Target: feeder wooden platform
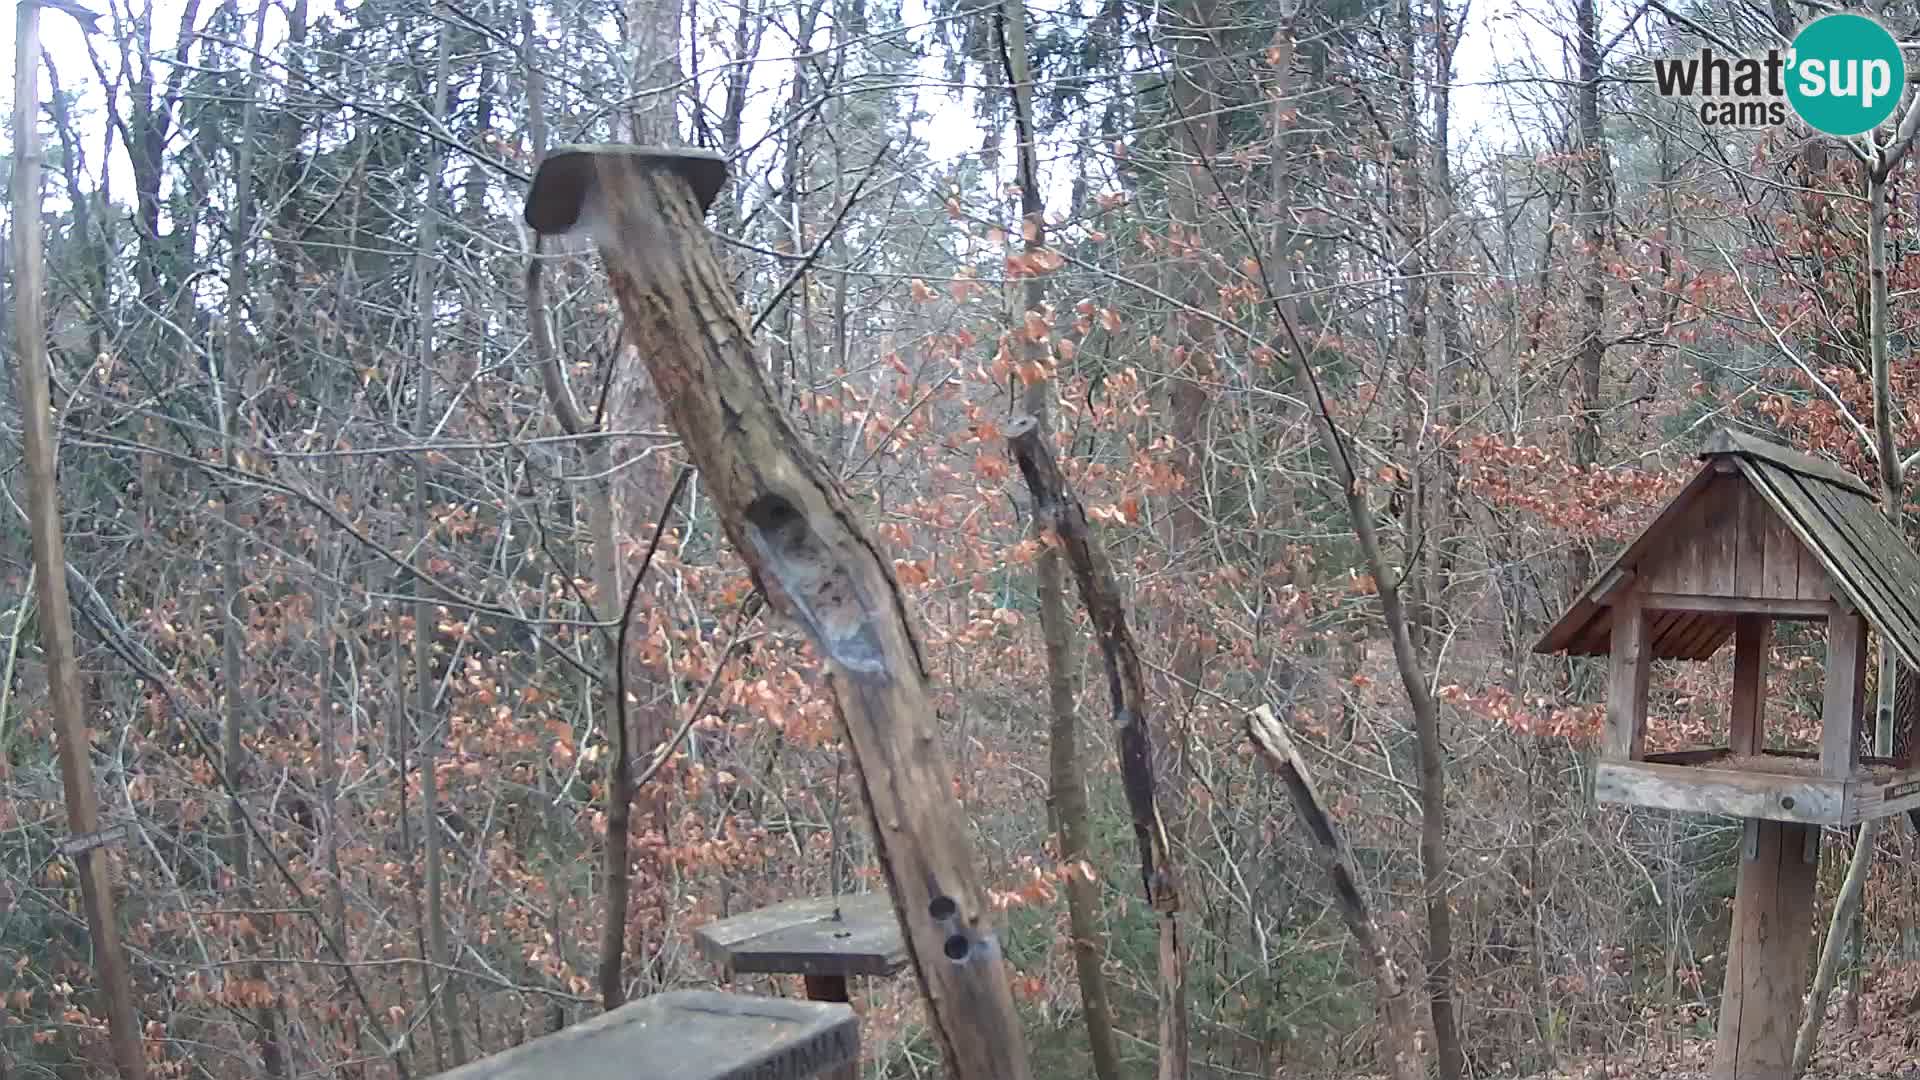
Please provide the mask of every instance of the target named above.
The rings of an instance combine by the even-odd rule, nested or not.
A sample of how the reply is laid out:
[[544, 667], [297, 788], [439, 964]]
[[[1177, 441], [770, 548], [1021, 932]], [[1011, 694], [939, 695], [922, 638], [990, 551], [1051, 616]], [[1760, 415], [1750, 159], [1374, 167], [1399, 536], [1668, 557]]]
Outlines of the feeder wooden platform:
[[1600, 802], [1818, 825], [1847, 826], [1920, 807], [1920, 769], [1897, 770], [1892, 759], [1865, 757], [1852, 778], [1823, 778], [1817, 754], [1774, 750], [1754, 754], [1736, 754], [1728, 747], [1648, 754], [1640, 761], [1601, 761], [1596, 768], [1595, 795]]
[[702, 953], [730, 978], [738, 974], [797, 974], [816, 977], [891, 976], [907, 965], [908, 957], [890, 898], [881, 892], [838, 897], [794, 900], [738, 915], [697, 928], [694, 936]]
[[849, 1006], [704, 991], [676, 991], [641, 999], [566, 1029], [440, 1075], [440, 1080], [630, 1080], [649, 1077], [678, 1080], [806, 1080], [849, 1066], [858, 1059], [857, 1021]]

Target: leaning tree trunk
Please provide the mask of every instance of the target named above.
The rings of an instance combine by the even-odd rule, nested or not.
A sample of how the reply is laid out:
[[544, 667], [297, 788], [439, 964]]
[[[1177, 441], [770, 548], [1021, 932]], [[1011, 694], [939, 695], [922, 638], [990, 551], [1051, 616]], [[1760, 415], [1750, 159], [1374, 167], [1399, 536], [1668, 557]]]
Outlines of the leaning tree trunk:
[[848, 496], [797, 436], [755, 356], [748, 320], [729, 291], [701, 219], [726, 178], [724, 162], [711, 154], [582, 147], [547, 157], [525, 206], [527, 222], [543, 234], [582, 228], [597, 241], [630, 335], [692, 460], [699, 468], [719, 524], [769, 601], [805, 629], [825, 664], [868, 807], [876, 851], [927, 1006], [927, 1020], [949, 1075], [960, 1080], [1026, 1080], [1031, 1075], [1004, 958], [978, 879], [971, 842], [939, 739], [922, 656], [889, 562], [854, 513]]
[[[1161, 1017], [1164, 1026], [1182, 988], [1177, 969], [1169, 978], [1168, 959], [1182, 957], [1180, 876], [1156, 781], [1155, 734], [1164, 734], [1165, 716], [1156, 723], [1147, 701], [1143, 666], [1129, 628], [1119, 584], [1087, 518], [1083, 505], [1067, 484], [1043, 435], [1044, 429], [1033, 417], [1020, 417], [1008, 426], [1009, 447], [1032, 495], [1035, 517], [1053, 531], [1071, 568], [1100, 645], [1118, 739], [1119, 769], [1138, 848], [1144, 899], [1155, 914], [1159, 935], [1162, 983]], [[1173, 1061], [1164, 1045], [1159, 1062], [1163, 1077], [1176, 1065], [1185, 1080], [1185, 1054]]]

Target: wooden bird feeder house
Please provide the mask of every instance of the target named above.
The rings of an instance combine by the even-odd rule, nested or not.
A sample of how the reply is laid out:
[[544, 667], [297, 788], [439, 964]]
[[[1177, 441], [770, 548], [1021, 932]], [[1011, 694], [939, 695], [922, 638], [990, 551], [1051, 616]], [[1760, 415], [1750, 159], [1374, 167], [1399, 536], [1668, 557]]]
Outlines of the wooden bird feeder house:
[[[1920, 771], [1860, 753], [1869, 624], [1908, 666], [1920, 667], [1920, 560], [1881, 511], [1871, 488], [1835, 465], [1750, 436], [1721, 430], [1704, 447], [1702, 469], [1536, 643], [1535, 652], [1609, 657], [1607, 709], [1595, 779], [1595, 797], [1602, 802], [1743, 818], [1745, 832], [1714, 1071], [1715, 1080], [1786, 1080], [1805, 985], [1820, 827], [1851, 825], [1920, 807]], [[1656, 753], [1646, 752], [1650, 663], [1656, 659], [1708, 660], [1731, 639], [1735, 645], [1729, 745]], [[1826, 623], [1825, 683], [1818, 752], [1769, 747], [1765, 727], [1765, 666], [1772, 624], [1781, 620]]]

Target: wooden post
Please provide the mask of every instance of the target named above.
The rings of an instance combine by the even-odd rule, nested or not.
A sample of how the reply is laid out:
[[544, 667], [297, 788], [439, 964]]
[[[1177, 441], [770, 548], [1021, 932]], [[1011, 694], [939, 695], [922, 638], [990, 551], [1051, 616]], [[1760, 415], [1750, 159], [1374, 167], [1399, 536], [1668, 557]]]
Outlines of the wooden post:
[[978, 880], [970, 838], [940, 741], [919, 648], [889, 564], [837, 482], [801, 441], [773, 394], [754, 352], [749, 322], [729, 290], [702, 219], [726, 177], [725, 162], [714, 154], [605, 146], [558, 149], [543, 159], [525, 205], [524, 220], [541, 233], [585, 231], [598, 245], [631, 342], [644, 360], [673, 426], [702, 477], [720, 524], [770, 603], [805, 629], [826, 665], [868, 807], [877, 852], [948, 1076], [961, 1080], [1028, 1080], [1030, 1068], [1003, 956]]
[[56, 479], [57, 444], [52, 424], [49, 359], [46, 341], [40, 187], [38, 4], [29, 0], [17, 6], [13, 179], [15, 354], [26, 480], [26, 506], [34, 562], [38, 609], [70, 836], [65, 846], [78, 869], [78, 883], [116, 1067], [123, 1080], [144, 1080], [144, 1044], [132, 998], [129, 970], [120, 938], [108, 862], [107, 834], [101, 831], [67, 584], [61, 511]]
[[1637, 595], [1628, 592], [1613, 608], [1609, 662], [1608, 708], [1601, 756], [1608, 760], [1639, 760], [1644, 752], [1651, 653], [1647, 617]]
[[[806, 999], [814, 1002], [850, 1004], [851, 1000], [847, 976], [842, 975], [804, 975], [803, 980]], [[859, 1080], [859, 1064], [857, 1059], [821, 1073], [822, 1080]]]
[[1865, 619], [1859, 614], [1836, 612], [1828, 620], [1825, 677], [1820, 758], [1822, 776], [1842, 779], [1851, 777], [1858, 765], [1859, 745], [1856, 727], [1864, 700], [1864, 684], [1866, 657]]
[[1772, 621], [1764, 615], [1743, 614], [1736, 616], [1735, 653], [1729, 747], [1733, 755], [1757, 755], [1765, 746], [1765, 661], [1770, 642]]
[[1791, 1060], [1807, 977], [1808, 950], [1814, 913], [1814, 891], [1820, 826], [1751, 819], [1745, 822], [1748, 836], [1754, 839], [1752, 852], [1743, 843], [1712, 1080], [1792, 1080]]

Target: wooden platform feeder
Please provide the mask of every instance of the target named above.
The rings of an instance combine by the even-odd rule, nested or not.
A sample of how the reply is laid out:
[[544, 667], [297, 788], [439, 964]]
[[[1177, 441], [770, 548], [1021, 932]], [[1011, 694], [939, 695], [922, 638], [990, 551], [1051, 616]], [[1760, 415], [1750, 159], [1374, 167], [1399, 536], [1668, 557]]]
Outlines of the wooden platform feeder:
[[857, 1022], [849, 1006], [704, 991], [679, 991], [646, 997], [558, 1032], [440, 1075], [440, 1080], [631, 1080], [653, 1076], [678, 1080], [798, 1080], [832, 1076], [858, 1059]]
[[[1608, 701], [1594, 791], [1602, 802], [1745, 818], [1745, 833], [1714, 1071], [1715, 1080], [1786, 1080], [1805, 985], [1820, 827], [1850, 825], [1920, 807], [1920, 769], [1896, 770], [1893, 760], [1860, 756], [1868, 624], [1911, 666], [1920, 666], [1920, 561], [1879, 510], [1872, 488], [1830, 463], [1745, 435], [1723, 430], [1708, 440], [1701, 470], [1535, 645], [1535, 652], [1609, 657]], [[1707, 660], [1731, 639], [1735, 650], [1729, 745], [1647, 754], [1649, 664], [1655, 659]], [[1825, 685], [1818, 752], [1769, 749], [1764, 728], [1765, 660], [1774, 621], [1826, 623]]]
[[[700, 951], [729, 978], [742, 974], [795, 974], [802, 975], [808, 1000], [841, 1003], [850, 1001], [848, 978], [857, 976], [890, 977], [906, 966], [909, 958], [889, 896], [875, 893], [839, 897], [795, 900], [720, 920], [694, 931]], [[855, 1063], [849, 1063], [843, 1071], [825, 1074], [835, 1078], [856, 1076]]]

